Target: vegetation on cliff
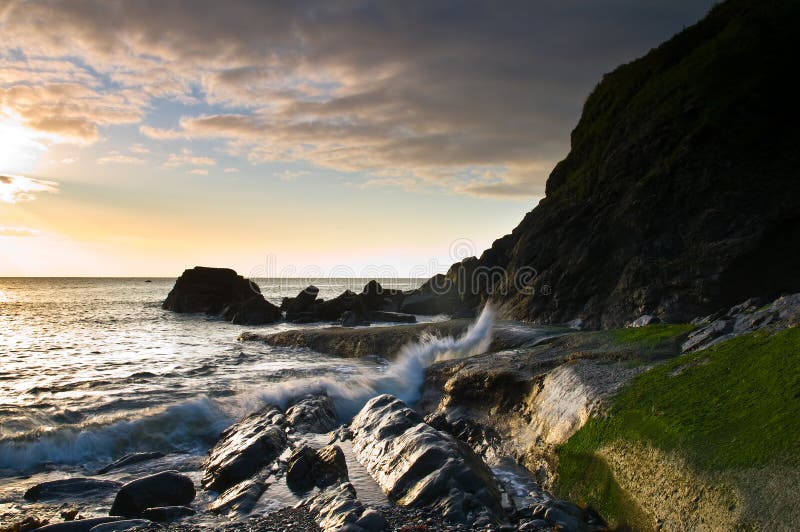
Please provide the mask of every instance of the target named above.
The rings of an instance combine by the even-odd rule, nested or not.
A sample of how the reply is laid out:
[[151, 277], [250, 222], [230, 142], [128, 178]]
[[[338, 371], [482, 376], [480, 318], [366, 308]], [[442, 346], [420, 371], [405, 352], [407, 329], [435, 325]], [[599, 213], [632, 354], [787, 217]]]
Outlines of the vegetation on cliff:
[[[617, 523], [631, 522], [638, 526], [655, 525], [656, 518], [642, 501], [635, 502], [609, 467], [607, 449], [655, 449], [661, 456], [678, 458], [698, 478], [731, 486], [731, 497], [726, 501], [731, 515], [745, 510], [736, 506], [759, 500], [759, 482], [776, 481], [766, 471], [777, 468], [785, 470], [800, 467], [800, 328], [790, 328], [771, 335], [765, 332], [748, 334], [672, 360], [638, 377], [617, 395], [607, 416], [593, 418], [558, 450], [559, 494], [570, 498], [590, 502]], [[759, 517], [748, 513], [741, 520], [764, 524]], [[740, 479], [752, 476], [746, 488]], [[791, 473], [782, 482], [792, 483]], [[636, 467], [632, 457], [628, 467]], [[793, 492], [787, 483], [785, 493]], [[780, 510], [776, 500], [770, 503]]]

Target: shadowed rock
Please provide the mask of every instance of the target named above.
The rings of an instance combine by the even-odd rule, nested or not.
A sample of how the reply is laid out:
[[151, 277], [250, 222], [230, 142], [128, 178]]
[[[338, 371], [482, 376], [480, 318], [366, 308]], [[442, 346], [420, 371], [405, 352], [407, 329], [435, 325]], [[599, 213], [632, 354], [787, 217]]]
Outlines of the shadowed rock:
[[105, 474], [112, 470], [136, 463], [164, 457], [166, 454], [159, 452], [142, 452], [136, 453], [128, 454], [108, 465], [98, 470], [96, 474]]
[[276, 407], [269, 406], [247, 417], [225, 430], [212, 450], [206, 462], [201, 483], [205, 489], [222, 492], [240, 482], [253, 476], [263, 467], [275, 460], [287, 445], [287, 439], [284, 430], [278, 423], [284, 416]]
[[238, 275], [234, 270], [223, 268], [196, 267], [185, 271], [179, 277], [162, 306], [166, 310], [182, 313], [203, 313], [216, 316], [222, 315], [225, 319], [235, 323], [252, 325], [275, 322], [283, 316], [278, 308], [265, 300], [256, 284]]
[[496, 519], [502, 516], [499, 491], [488, 467], [465, 445], [461, 444], [451, 436], [426, 424], [422, 418], [401, 401], [390, 395], [381, 395], [369, 401], [352, 421], [353, 449], [358, 459], [366, 468], [390, 499], [402, 506], [419, 507], [434, 507], [449, 519], [467, 523], [476, 513], [488, 510]]
[[300, 492], [306, 491], [315, 486], [323, 489], [333, 485], [349, 481], [348, 472], [345, 456], [340, 447], [333, 445], [324, 447], [316, 451], [306, 445], [302, 445], [293, 452], [289, 460], [286, 478], [287, 485], [293, 490]]
[[168, 506], [182, 506], [191, 503], [195, 497], [195, 490], [192, 480], [188, 477], [175, 471], [166, 471], [135, 480], [124, 485], [117, 494], [110, 511], [110, 515], [130, 517], [138, 517], [145, 509], [150, 508]]
[[95, 527], [102, 524], [115, 522], [123, 520], [117, 517], [99, 517], [93, 518], [61, 523], [57, 523], [44, 526], [40, 528], [36, 528], [37, 531], [46, 532], [89, 532]]
[[260, 479], [248, 479], [237, 484], [223, 492], [209, 507], [210, 512], [221, 514], [226, 514], [231, 516], [248, 514], [256, 504], [263, 493], [269, 487], [268, 483]]
[[173, 521], [185, 517], [196, 514], [194, 510], [186, 506], [165, 506], [163, 507], [155, 507], [144, 510], [141, 515], [142, 519], [147, 519], [151, 521], [160, 523]]
[[72, 478], [68, 479], [58, 480], [40, 483], [28, 489], [24, 495], [25, 500], [36, 501], [47, 499], [72, 498], [86, 497], [104, 493], [110, 493], [119, 488], [122, 483], [106, 480], [101, 480], [90, 478]]
[[329, 432], [337, 427], [335, 407], [331, 399], [326, 395], [308, 395], [299, 399], [291, 406], [286, 411], [285, 417], [287, 422], [300, 432], [323, 433]]

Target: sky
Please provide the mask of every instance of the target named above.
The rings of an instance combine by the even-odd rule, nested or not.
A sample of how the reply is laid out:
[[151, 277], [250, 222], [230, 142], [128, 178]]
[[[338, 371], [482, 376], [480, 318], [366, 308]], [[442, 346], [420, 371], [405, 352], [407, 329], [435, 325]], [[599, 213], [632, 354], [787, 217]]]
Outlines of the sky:
[[511, 231], [542, 197], [548, 173], [569, 151], [569, 137], [588, 94], [606, 72], [639, 56], [702, 17], [713, 4], [704, 0], [553, 0], [497, 1], [443, 0], [285, 2], [180, 0], [30, 1], [0, 0], [0, 276], [176, 276], [193, 265], [226, 266], [251, 276], [428, 277], [466, 256], [479, 255], [493, 240]]

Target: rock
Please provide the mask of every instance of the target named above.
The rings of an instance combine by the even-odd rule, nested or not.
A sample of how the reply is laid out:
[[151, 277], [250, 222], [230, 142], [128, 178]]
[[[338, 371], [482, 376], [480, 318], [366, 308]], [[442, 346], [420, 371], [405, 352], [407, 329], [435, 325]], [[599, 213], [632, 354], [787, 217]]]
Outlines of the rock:
[[232, 516], [237, 514], [242, 515], [248, 514], [259, 500], [264, 491], [268, 488], [269, 484], [259, 479], [248, 479], [228, 489], [224, 492], [209, 506], [209, 510], [214, 513], [223, 513]]
[[454, 438], [427, 425], [422, 418], [401, 401], [390, 395], [381, 395], [369, 401], [352, 421], [353, 452], [391, 500], [402, 506], [436, 508], [448, 519], [466, 523], [471, 512], [486, 510], [499, 519], [503, 514], [500, 503], [500, 494], [489, 468], [466, 445], [460, 444]]
[[692, 351], [709, 345], [715, 340], [733, 331], [734, 320], [726, 317], [722, 319], [716, 320], [703, 328], [691, 333], [687, 339], [682, 345], [682, 352]]
[[366, 509], [359, 519], [354, 523], [358, 526], [369, 532], [379, 532], [389, 530], [389, 524], [383, 515], [379, 512], [373, 509]]
[[281, 309], [287, 312], [287, 314], [293, 314], [307, 312], [315, 302], [319, 293], [319, 289], [313, 285], [310, 285], [299, 293], [295, 298], [284, 298], [281, 305]]
[[648, 314], [644, 314], [626, 325], [626, 327], [633, 328], [643, 327], [652, 324], [656, 324], [662, 322], [658, 317]]
[[275, 421], [284, 415], [276, 407], [268, 405], [260, 411], [250, 415], [227, 429], [213, 448], [204, 466], [204, 471], [201, 483], [205, 489], [222, 492], [244, 480], [251, 478], [263, 467], [268, 465], [276, 459], [287, 445], [286, 435], [282, 427], [276, 425]]
[[27, 515], [16, 521], [11, 522], [10, 524], [4, 523], [0, 529], [1, 532], [28, 532], [32, 530], [39, 529], [47, 525], [49, 521], [46, 519], [32, 515]]
[[422, 315], [427, 315], [446, 314], [452, 312], [458, 304], [457, 299], [448, 295], [440, 295], [429, 293], [413, 293], [405, 296], [400, 309], [402, 313]]
[[28, 489], [24, 494], [25, 499], [31, 501], [36, 501], [44, 499], [73, 498], [92, 496], [101, 493], [111, 492], [119, 488], [122, 484], [118, 482], [106, 480], [102, 480], [90, 478], [71, 478], [67, 479], [44, 482], [36, 485]]
[[232, 304], [224, 310], [222, 315], [223, 319], [239, 325], [258, 325], [276, 322], [282, 319], [282, 312], [278, 307], [267, 301], [262, 298], [255, 297], [246, 301]]
[[112, 470], [136, 463], [164, 457], [166, 455], [161, 452], [142, 452], [136, 453], [128, 454], [108, 465], [98, 470], [96, 474], [105, 474]]
[[129, 520], [124, 520], [101, 524], [97, 525], [90, 529], [90, 532], [119, 532], [138, 529], [147, 528], [154, 524], [153, 522], [143, 519], [133, 519]]
[[451, 318], [454, 319], [473, 319], [477, 317], [477, 313], [476, 309], [471, 309], [467, 308], [467, 309], [461, 308], [463, 309], [459, 309], [452, 313]]
[[380, 311], [374, 311], [369, 313], [369, 319], [373, 322], [403, 323], [416, 323], [416, 317], [413, 315], [396, 312]]
[[313, 516], [323, 531], [337, 531], [349, 524], [355, 524], [365, 511], [363, 504], [357, 498], [355, 489], [350, 483], [346, 482], [326, 489], [305, 500], [301, 504], [306, 507]]
[[315, 315], [319, 321], [339, 321], [346, 311], [355, 310], [363, 314], [366, 310], [357, 295], [349, 290], [347, 290], [335, 298], [315, 305], [313, 309]]
[[303, 445], [294, 451], [289, 460], [286, 478], [287, 485], [294, 491], [302, 492], [307, 491], [313, 487], [326, 488], [335, 484], [349, 481], [346, 459], [340, 447], [335, 445], [324, 447], [316, 452], [307, 445]]
[[340, 324], [344, 327], [369, 326], [371, 323], [366, 315], [356, 311], [345, 311], [341, 317]]
[[179, 277], [162, 306], [166, 310], [182, 313], [204, 313], [210, 315], [225, 315], [225, 319], [234, 320], [238, 323], [252, 325], [272, 322], [281, 318], [281, 310], [265, 300], [256, 284], [244, 278], [231, 269], [221, 268], [196, 267], [185, 271]]
[[168, 506], [183, 506], [192, 502], [195, 497], [195, 490], [192, 480], [188, 477], [175, 471], [166, 471], [134, 480], [124, 485], [117, 494], [110, 511], [111, 516], [138, 517], [148, 508]]
[[95, 518], [91, 518], [61, 523], [57, 523], [44, 526], [36, 529], [39, 532], [88, 532], [97, 526], [106, 523], [110, 523], [123, 520], [117, 517], [99, 517]]
[[534, 519], [523, 524], [518, 527], [518, 532], [531, 532], [543, 530], [547, 530], [551, 528], [548, 522], [542, 519]]
[[174, 521], [184, 517], [190, 516], [195, 514], [194, 510], [186, 506], [164, 506], [162, 507], [156, 507], [148, 508], [141, 513], [141, 518], [156, 522], [161, 523]]
[[327, 395], [319, 394], [313, 394], [302, 397], [286, 410], [285, 418], [287, 422], [300, 432], [308, 432], [320, 434], [329, 432], [333, 430], [337, 427], [335, 407], [331, 399]]
[[544, 520], [551, 526], [557, 525], [561, 529], [577, 532], [588, 532], [589, 528], [585, 520], [585, 514], [583, 510], [575, 505], [564, 501], [553, 501], [545, 513]]

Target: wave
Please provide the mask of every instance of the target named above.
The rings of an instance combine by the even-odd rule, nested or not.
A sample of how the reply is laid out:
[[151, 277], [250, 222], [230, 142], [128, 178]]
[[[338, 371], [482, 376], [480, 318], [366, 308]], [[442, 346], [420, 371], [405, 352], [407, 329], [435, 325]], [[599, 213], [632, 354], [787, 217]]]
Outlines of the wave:
[[79, 464], [115, 458], [127, 452], [140, 451], [203, 451], [226, 428], [238, 419], [269, 404], [285, 408], [294, 398], [311, 393], [327, 393], [335, 403], [340, 420], [347, 423], [371, 397], [388, 392], [411, 404], [418, 399], [426, 367], [441, 360], [461, 358], [485, 352], [490, 344], [494, 317], [492, 309], [487, 305], [475, 323], [459, 338], [426, 335], [403, 348], [395, 360], [382, 369], [364, 370], [344, 380], [330, 377], [309, 377], [268, 384], [261, 390], [245, 392], [234, 396], [214, 399], [204, 395], [157, 411], [149, 410], [136, 419], [112, 418], [87, 422], [79, 425], [63, 426], [51, 431], [38, 431], [0, 440], [0, 469], [29, 472], [47, 464]]

